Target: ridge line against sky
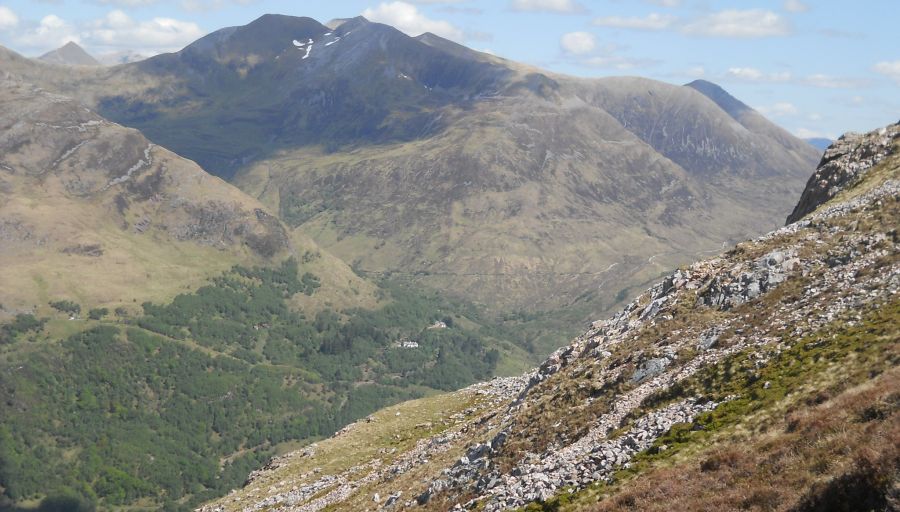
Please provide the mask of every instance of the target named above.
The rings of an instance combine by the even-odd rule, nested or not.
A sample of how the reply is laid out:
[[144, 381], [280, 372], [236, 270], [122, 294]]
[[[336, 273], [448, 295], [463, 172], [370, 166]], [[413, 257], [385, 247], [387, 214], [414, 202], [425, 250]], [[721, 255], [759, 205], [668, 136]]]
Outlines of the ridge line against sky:
[[681, 84], [699, 78], [715, 82], [797, 136], [833, 138], [848, 130], [865, 131], [899, 120], [900, 103], [900, 39], [894, 23], [900, 18], [900, 2], [889, 0], [860, 1], [852, 6], [840, 1], [786, 0], [731, 1], [683, 0], [414, 0], [398, 1], [354, 0], [293, 2], [285, 0], [0, 0], [0, 44], [32, 58], [74, 40], [95, 56], [128, 50], [146, 55], [177, 50], [208, 33], [227, 26], [245, 25], [266, 12], [311, 17], [321, 21], [361, 14], [373, 21], [388, 23], [411, 35], [429, 31], [474, 48], [552, 71], [586, 77], [636, 75]]

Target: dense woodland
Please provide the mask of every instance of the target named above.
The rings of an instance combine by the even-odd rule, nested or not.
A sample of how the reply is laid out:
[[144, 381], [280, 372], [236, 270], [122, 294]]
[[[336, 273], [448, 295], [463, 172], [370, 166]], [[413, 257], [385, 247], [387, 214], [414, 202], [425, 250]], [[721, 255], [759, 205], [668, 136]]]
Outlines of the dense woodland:
[[[344, 425], [392, 403], [424, 395], [431, 390], [451, 390], [490, 376], [498, 360], [497, 350], [487, 350], [481, 335], [454, 324], [453, 305], [397, 286], [383, 289], [391, 299], [378, 310], [324, 311], [311, 318], [289, 308], [289, 299], [296, 293], [313, 294], [320, 284], [312, 274], [299, 275], [296, 262], [289, 260], [277, 268], [236, 268], [193, 293], [180, 295], [167, 305], [143, 303], [143, 315], [130, 318], [91, 308], [86, 329], [59, 341], [44, 333], [46, 320], [23, 314], [0, 328], [0, 444], [0, 486], [7, 502], [43, 499], [42, 509], [132, 505], [181, 510], [240, 485], [247, 474], [274, 454], [278, 443], [327, 436]], [[78, 315], [82, 305], [60, 300], [52, 305], [64, 315]], [[418, 348], [399, 348], [400, 339], [416, 340]], [[438, 318], [449, 324], [447, 328], [427, 329]]]

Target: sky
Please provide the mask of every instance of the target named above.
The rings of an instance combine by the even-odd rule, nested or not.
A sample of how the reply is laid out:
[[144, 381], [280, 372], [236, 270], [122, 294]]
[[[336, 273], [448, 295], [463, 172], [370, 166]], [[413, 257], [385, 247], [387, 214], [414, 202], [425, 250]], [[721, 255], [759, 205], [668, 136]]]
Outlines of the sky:
[[559, 73], [585, 77], [642, 76], [677, 84], [700, 78], [716, 83], [797, 136], [834, 138], [847, 131], [867, 131], [900, 120], [900, 0], [740, 0], [404, 0], [0, 0], [0, 44], [27, 56], [37, 56], [73, 39], [94, 55], [130, 50], [146, 55], [177, 50], [209, 32], [228, 26], [245, 25], [266, 12], [311, 17], [323, 22], [362, 14], [372, 21], [387, 23], [413, 36], [429, 31], [476, 49]]

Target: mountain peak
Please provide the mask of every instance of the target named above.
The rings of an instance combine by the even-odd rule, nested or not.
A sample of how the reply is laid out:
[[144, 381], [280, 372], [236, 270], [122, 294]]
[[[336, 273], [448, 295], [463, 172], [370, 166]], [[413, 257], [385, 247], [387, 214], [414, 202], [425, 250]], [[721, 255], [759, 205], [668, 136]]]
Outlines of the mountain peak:
[[63, 65], [94, 66], [100, 66], [99, 62], [76, 43], [74, 41], [70, 41], [61, 47], [46, 53], [38, 58], [38, 60], [54, 64]]
[[733, 96], [717, 84], [702, 79], [698, 79], [684, 85], [694, 89], [706, 96], [730, 115], [735, 118], [748, 111], [752, 110], [751, 108]]
[[185, 50], [197, 54], [210, 54], [227, 59], [233, 56], [245, 56], [252, 55], [272, 57], [282, 52], [294, 40], [304, 40], [308, 38], [317, 38], [328, 31], [328, 28], [311, 18], [276, 14], [265, 14], [244, 26], [224, 28], [211, 33], [189, 45]]
[[350, 18], [340, 18], [332, 19], [324, 25], [333, 30], [337, 29], [339, 27], [348, 23], [360, 24], [367, 23], [372, 23], [362, 15]]

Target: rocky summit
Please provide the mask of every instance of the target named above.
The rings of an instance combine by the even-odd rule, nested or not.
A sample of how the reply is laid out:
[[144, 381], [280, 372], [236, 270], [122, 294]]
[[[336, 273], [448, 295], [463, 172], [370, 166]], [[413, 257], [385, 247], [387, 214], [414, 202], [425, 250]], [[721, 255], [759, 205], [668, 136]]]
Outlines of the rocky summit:
[[249, 478], [245, 487], [199, 509], [205, 512], [239, 510], [690, 510], [822, 510], [825, 503], [833, 510], [895, 510], [899, 503], [897, 466], [900, 461], [900, 369], [900, 235], [900, 169], [898, 124], [864, 135], [847, 135], [830, 148], [806, 189], [789, 225], [737, 245], [721, 255], [678, 268], [610, 318], [594, 322], [588, 331], [551, 355], [540, 367], [518, 378], [496, 379], [455, 393], [398, 405], [351, 425], [331, 438], [278, 458]]

